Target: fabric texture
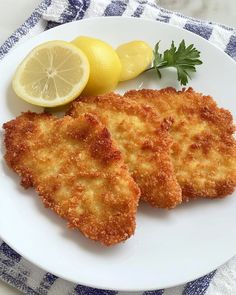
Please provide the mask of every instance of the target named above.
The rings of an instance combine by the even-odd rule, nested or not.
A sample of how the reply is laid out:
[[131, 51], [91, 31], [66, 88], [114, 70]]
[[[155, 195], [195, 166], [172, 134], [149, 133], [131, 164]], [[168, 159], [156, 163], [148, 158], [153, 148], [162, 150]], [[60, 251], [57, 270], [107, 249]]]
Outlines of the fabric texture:
[[[48, 0], [44, 0], [20, 28], [17, 29], [5, 42], [0, 48], [0, 59], [3, 59], [5, 55], [17, 45], [45, 30], [64, 23], [87, 18], [102, 16], [127, 16], [145, 18], [167, 23], [186, 29], [208, 40], [236, 60], [236, 33], [235, 29], [222, 25], [210, 22], [197, 20], [162, 8], [156, 5], [155, 0]], [[231, 295], [236, 294], [236, 257], [232, 258], [229, 262], [205, 276], [187, 284], [173, 288], [162, 290], [129, 293], [96, 289], [72, 283], [59, 278], [54, 275], [39, 268], [29, 262], [8, 246], [5, 242], [0, 239], [0, 278], [7, 283], [27, 294], [32, 295], [111, 295], [117, 294], [122, 295], [128, 294], [133, 295]]]

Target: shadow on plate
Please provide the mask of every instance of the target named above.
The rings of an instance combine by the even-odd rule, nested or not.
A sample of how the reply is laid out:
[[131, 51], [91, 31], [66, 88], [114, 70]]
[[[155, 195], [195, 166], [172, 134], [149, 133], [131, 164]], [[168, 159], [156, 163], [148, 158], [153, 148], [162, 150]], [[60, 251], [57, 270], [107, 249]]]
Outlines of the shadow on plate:
[[167, 87], [173, 87], [177, 89], [181, 88], [179, 83], [177, 80], [177, 75], [175, 70], [173, 69], [162, 69], [163, 79], [160, 79], [157, 75], [157, 74], [154, 70], [143, 73], [134, 79], [128, 81], [120, 82], [118, 86], [117, 91], [118, 93], [123, 94], [127, 91], [131, 90], [132, 89], [138, 90], [143, 89], [159, 89]]
[[173, 209], [168, 210], [166, 209], [161, 209], [152, 207], [148, 204], [146, 203], [141, 201], [138, 208], [138, 216], [142, 216], [148, 217], [148, 218], [157, 220], [164, 221], [171, 218], [173, 214], [180, 214], [180, 215], [186, 212], [186, 211], [197, 210], [202, 211], [202, 208], [207, 209], [213, 206], [221, 206], [223, 201], [224, 202], [228, 202], [226, 201], [229, 200], [231, 196], [227, 196], [226, 198], [206, 199], [197, 199], [182, 203]]
[[142, 201], [141, 200], [138, 209], [138, 215], [140, 216], [144, 216], [153, 219], [160, 219], [162, 220], [170, 218], [170, 217], [172, 210], [163, 209], [157, 208], [151, 206], [147, 203]]
[[7, 106], [13, 117], [14, 118], [20, 115], [22, 111], [23, 112], [26, 112], [30, 110], [30, 111], [39, 113], [43, 111], [43, 108], [41, 107], [34, 106], [26, 102], [17, 96], [13, 90], [11, 84], [9, 84], [7, 90], [7, 95], [5, 99], [7, 100], [6, 102]]
[[209, 206], [220, 206], [222, 202], [226, 201], [230, 196], [229, 196], [225, 198], [206, 199], [203, 198], [199, 199], [195, 199], [188, 201], [190, 202], [185, 202], [175, 208], [176, 212], [181, 214], [181, 212], [186, 210], [190, 210], [194, 209], [195, 210], [199, 210], [200, 213], [203, 207], [205, 208], [209, 208]]

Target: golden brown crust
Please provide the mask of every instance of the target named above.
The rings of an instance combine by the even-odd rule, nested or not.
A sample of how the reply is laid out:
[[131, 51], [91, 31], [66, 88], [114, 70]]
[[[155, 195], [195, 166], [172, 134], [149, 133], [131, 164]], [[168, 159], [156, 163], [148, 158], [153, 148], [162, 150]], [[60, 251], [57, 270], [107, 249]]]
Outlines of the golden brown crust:
[[218, 107], [215, 101], [209, 96], [205, 96], [196, 92], [191, 88], [186, 90], [178, 91], [171, 87], [160, 90], [150, 90], [146, 89], [138, 91], [133, 90], [126, 93], [124, 97], [131, 98], [137, 102], [152, 106], [159, 112], [162, 118], [167, 119], [173, 119], [173, 124], [171, 130], [171, 134], [174, 141], [172, 149], [172, 159], [175, 167], [175, 171], [183, 192], [183, 198], [186, 200], [194, 198], [210, 198], [223, 197], [233, 192], [236, 185], [236, 144], [233, 135], [235, 128], [233, 124], [232, 116], [229, 111]]
[[111, 139], [110, 134], [97, 118], [90, 114], [84, 114], [75, 119], [69, 116], [59, 119], [47, 114], [37, 114], [28, 112], [11, 121], [4, 124], [6, 152], [5, 158], [8, 164], [15, 172], [21, 176], [21, 183], [26, 188], [32, 186], [36, 189], [45, 205], [67, 220], [70, 227], [78, 228], [86, 236], [107, 245], [112, 245], [127, 239], [134, 233], [135, 225], [135, 216], [140, 192], [135, 182], [129, 174], [119, 151]]
[[151, 107], [140, 105], [127, 99], [113, 93], [101, 96], [85, 97], [80, 98], [73, 103], [67, 114], [76, 117], [83, 113], [89, 112], [97, 116], [107, 126], [113, 137], [116, 141], [123, 155], [125, 162], [128, 166], [131, 173], [141, 190], [141, 198], [152, 205], [161, 208], [172, 208], [181, 203], [181, 190], [175, 176], [173, 166], [170, 157], [170, 149], [172, 144], [172, 140], [169, 136], [168, 132], [171, 122], [167, 120], [164, 122], [161, 121], [158, 115]]

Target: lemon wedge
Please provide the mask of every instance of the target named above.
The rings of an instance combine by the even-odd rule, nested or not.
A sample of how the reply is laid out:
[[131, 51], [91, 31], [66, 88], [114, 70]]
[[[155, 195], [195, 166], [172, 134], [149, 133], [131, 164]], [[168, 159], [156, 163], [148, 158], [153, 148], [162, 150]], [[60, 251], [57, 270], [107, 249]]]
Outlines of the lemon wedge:
[[116, 50], [116, 51], [120, 59], [122, 67], [120, 78], [119, 81], [124, 81], [132, 79], [136, 77], [144, 71], [151, 63], [153, 59], [153, 51], [152, 49], [146, 42], [142, 41], [133, 41], [120, 45]]
[[92, 95], [103, 94], [111, 91], [115, 89], [119, 81], [121, 70], [121, 64], [118, 56], [115, 50], [108, 44], [102, 40], [86, 36], [80, 36], [71, 42], [84, 52], [87, 57], [89, 61], [90, 67], [90, 74], [88, 82], [83, 92], [83, 95]]
[[85, 54], [75, 46], [69, 42], [61, 41], [51, 41], [42, 44], [36, 47], [29, 53], [18, 67], [14, 76], [12, 84], [14, 90], [17, 95], [24, 100], [34, 105], [46, 107], [54, 107], [66, 104], [73, 100], [82, 92], [85, 87], [89, 77], [90, 68], [88, 60]]

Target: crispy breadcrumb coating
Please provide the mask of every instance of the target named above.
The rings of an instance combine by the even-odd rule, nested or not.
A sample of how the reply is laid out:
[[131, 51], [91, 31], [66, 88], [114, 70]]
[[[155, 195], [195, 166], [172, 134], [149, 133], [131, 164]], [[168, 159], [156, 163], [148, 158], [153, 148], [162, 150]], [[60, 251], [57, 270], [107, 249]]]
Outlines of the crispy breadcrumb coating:
[[112, 136], [115, 139], [127, 165], [133, 177], [139, 186], [141, 191], [141, 199], [149, 203], [153, 206], [164, 208], [172, 208], [181, 203], [182, 199], [181, 190], [175, 176], [173, 166], [170, 157], [170, 152], [172, 141], [168, 133], [169, 124], [166, 122], [162, 123], [158, 115], [149, 107], [145, 107], [113, 93], [101, 96], [87, 97], [80, 98], [74, 102], [67, 113], [73, 117], [79, 116], [83, 113], [89, 112], [97, 116], [106, 125]]
[[232, 116], [229, 111], [218, 107], [212, 97], [203, 95], [190, 88], [186, 90], [178, 91], [172, 88], [168, 88], [160, 90], [143, 90], [137, 91], [133, 90], [126, 92], [125, 97], [140, 103], [152, 106], [161, 116], [164, 120], [173, 120], [173, 124], [171, 130], [171, 135], [174, 141], [172, 148], [172, 159], [175, 168], [175, 172], [183, 193], [183, 199], [187, 200], [197, 198], [211, 198], [224, 197], [232, 193], [236, 184], [236, 142], [233, 136], [235, 129], [233, 122]]
[[91, 114], [84, 114], [75, 118], [68, 116], [58, 119], [51, 115], [45, 113], [39, 114], [27, 112], [13, 120], [4, 124], [6, 152], [5, 158], [7, 163], [21, 178], [21, 184], [26, 188], [33, 186], [39, 194], [45, 206], [50, 208], [68, 221], [69, 227], [77, 228], [88, 238], [99, 241], [106, 245], [112, 245], [127, 239], [135, 232], [135, 218], [140, 191], [136, 184], [130, 175], [118, 149], [112, 140], [110, 134], [103, 124]]

